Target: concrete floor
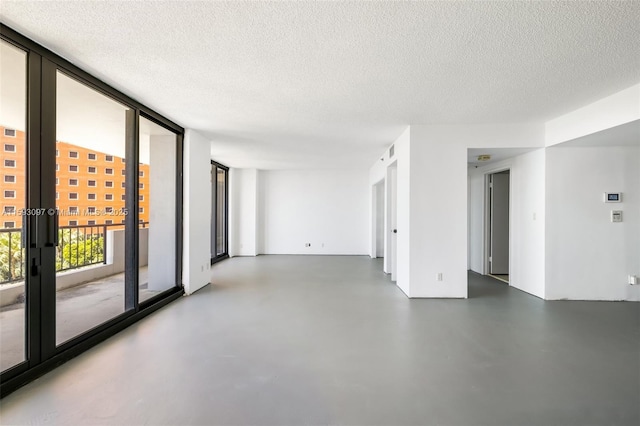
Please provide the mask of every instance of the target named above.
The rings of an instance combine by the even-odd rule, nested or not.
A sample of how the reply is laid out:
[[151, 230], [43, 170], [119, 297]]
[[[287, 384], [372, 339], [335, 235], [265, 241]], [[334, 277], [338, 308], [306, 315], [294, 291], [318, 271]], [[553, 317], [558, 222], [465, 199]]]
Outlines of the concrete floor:
[[302, 425], [306, 424], [375, 425], [638, 425], [640, 421], [640, 304], [601, 302], [546, 302], [487, 277], [470, 274], [470, 300], [409, 300], [381, 271], [381, 261], [362, 257], [304, 256], [262, 256], [224, 260], [213, 267], [213, 284], [171, 304], [36, 381], [6, 397], [1, 403], [0, 420], [3, 424], [45, 424]]
[[[120, 273], [58, 291], [56, 295], [56, 344], [61, 344], [98, 325], [124, 312], [124, 273]], [[0, 308], [0, 370], [4, 370], [25, 360], [25, 305], [23, 297], [21, 302]], [[139, 279], [141, 284], [138, 298], [141, 302], [159, 293], [148, 289], [148, 272], [146, 266], [139, 269]]]

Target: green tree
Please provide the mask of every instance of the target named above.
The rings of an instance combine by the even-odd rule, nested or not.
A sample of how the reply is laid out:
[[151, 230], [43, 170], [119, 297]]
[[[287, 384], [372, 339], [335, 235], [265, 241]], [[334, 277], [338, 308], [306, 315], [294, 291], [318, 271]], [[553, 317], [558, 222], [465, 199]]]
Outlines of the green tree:
[[0, 233], [0, 282], [8, 282], [20, 279], [24, 276], [24, 253], [21, 246], [21, 231], [12, 231], [10, 232], [4, 232]]

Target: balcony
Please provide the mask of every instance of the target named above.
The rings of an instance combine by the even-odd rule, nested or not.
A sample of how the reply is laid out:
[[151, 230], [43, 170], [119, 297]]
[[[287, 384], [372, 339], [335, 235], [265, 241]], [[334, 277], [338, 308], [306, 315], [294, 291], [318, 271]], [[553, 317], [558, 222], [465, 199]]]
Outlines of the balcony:
[[[123, 312], [124, 276], [124, 229], [122, 225], [84, 225], [61, 227], [59, 231], [59, 245], [56, 251], [56, 305], [57, 327], [56, 342], [62, 343], [82, 333]], [[25, 306], [25, 275], [26, 271], [22, 247], [22, 231], [18, 229], [0, 229], [0, 370], [24, 360]], [[148, 222], [140, 223], [139, 234], [139, 300], [143, 301], [161, 292], [148, 287], [148, 247], [149, 231]]]

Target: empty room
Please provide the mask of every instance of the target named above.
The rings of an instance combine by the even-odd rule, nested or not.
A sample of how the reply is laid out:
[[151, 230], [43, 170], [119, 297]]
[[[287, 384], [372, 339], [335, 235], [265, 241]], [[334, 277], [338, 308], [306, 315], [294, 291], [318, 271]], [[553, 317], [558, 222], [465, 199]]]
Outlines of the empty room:
[[640, 22], [640, 2], [392, 1], [6, 1], [0, 7], [0, 424], [141, 425], [640, 425]]

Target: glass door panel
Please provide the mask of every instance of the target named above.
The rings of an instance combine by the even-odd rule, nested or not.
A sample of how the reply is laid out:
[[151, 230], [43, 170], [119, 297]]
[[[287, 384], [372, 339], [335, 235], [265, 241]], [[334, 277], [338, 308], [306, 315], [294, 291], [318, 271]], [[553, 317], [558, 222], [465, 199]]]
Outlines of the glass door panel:
[[213, 263], [228, 257], [228, 243], [227, 239], [228, 221], [227, 213], [228, 209], [228, 168], [212, 161], [212, 204], [211, 227], [211, 262]]
[[26, 251], [23, 247], [23, 214], [27, 215], [26, 190], [27, 153], [26, 144], [26, 87], [27, 53], [6, 42], [0, 41], [0, 156], [1, 160], [0, 187], [0, 370], [3, 371], [26, 360], [26, 281], [28, 277], [25, 266]]
[[56, 203], [59, 223], [58, 244], [56, 251], [56, 345], [60, 344], [103, 323], [125, 311], [125, 216], [129, 213], [125, 207], [126, 127], [126, 114], [128, 108], [58, 71], [57, 75], [56, 124]]
[[164, 291], [179, 285], [176, 272], [177, 234], [176, 205], [177, 135], [141, 116], [140, 120], [138, 190], [138, 205], [139, 299], [142, 302]]

